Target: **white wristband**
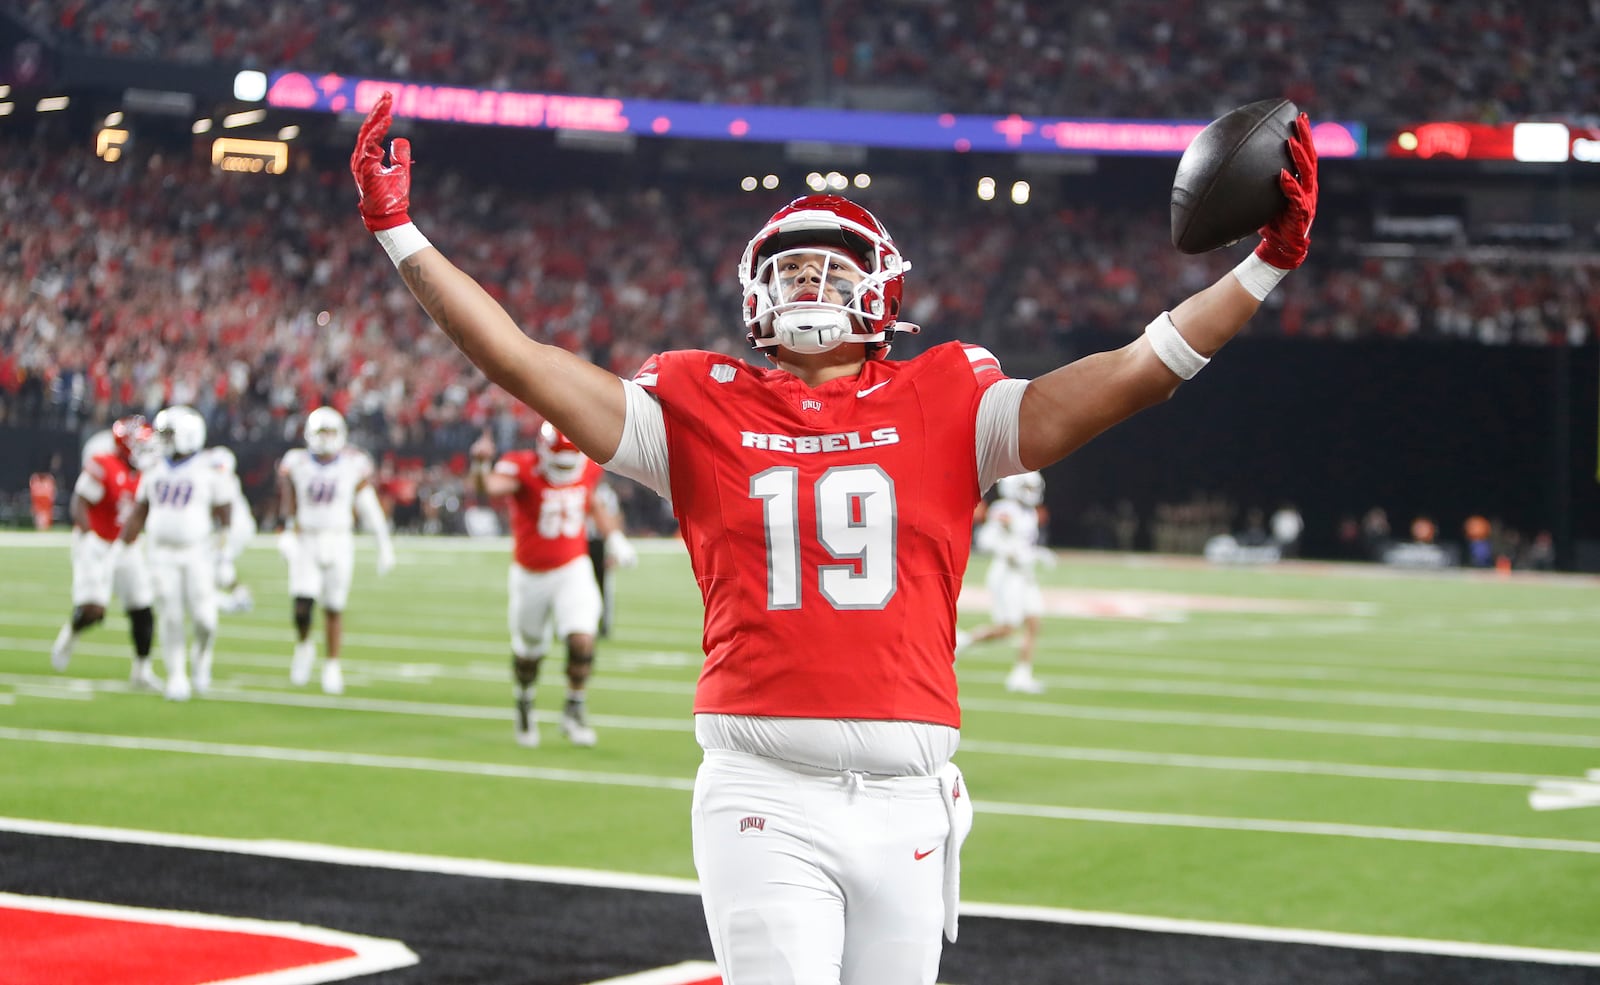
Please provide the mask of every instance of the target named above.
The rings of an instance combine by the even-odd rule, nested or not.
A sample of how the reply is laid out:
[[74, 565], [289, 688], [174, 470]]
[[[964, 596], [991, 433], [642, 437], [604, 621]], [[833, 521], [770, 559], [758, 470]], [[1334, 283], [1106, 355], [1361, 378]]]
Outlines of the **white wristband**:
[[1185, 380], [1191, 379], [1211, 361], [1195, 351], [1179, 332], [1171, 319], [1169, 312], [1164, 312], [1146, 326], [1145, 334], [1155, 354], [1173, 372]]
[[398, 267], [402, 261], [431, 244], [413, 223], [409, 222], [389, 229], [377, 231], [375, 235], [380, 245], [384, 248], [392, 262]]
[[1289, 271], [1271, 265], [1252, 252], [1231, 271], [1243, 288], [1258, 301], [1264, 301], [1267, 296]]

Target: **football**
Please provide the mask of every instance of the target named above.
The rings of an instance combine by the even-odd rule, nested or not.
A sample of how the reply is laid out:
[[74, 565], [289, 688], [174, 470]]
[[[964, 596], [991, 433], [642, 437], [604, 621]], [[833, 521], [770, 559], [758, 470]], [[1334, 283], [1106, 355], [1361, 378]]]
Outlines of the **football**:
[[1174, 247], [1187, 254], [1201, 254], [1236, 242], [1270, 222], [1288, 202], [1279, 186], [1280, 169], [1295, 171], [1286, 145], [1299, 110], [1291, 100], [1281, 98], [1258, 101], [1235, 109], [1210, 123], [1195, 138], [1180, 158], [1171, 193], [1171, 236]]

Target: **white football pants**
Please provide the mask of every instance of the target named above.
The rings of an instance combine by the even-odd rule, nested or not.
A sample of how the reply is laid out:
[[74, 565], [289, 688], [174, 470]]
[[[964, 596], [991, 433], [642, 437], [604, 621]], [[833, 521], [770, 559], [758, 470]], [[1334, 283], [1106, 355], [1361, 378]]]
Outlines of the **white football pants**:
[[887, 777], [817, 770], [742, 753], [709, 750], [696, 776], [692, 815], [694, 856], [714, 951], [725, 985], [932, 985], [937, 975], [945, 923], [945, 869], [951, 823], [937, 777]]
[[184, 676], [186, 672], [186, 629], [190, 622], [194, 628], [194, 641], [198, 648], [196, 659], [208, 662], [215, 638], [218, 617], [214, 571], [214, 553], [208, 541], [186, 547], [159, 547], [152, 544], [149, 549], [149, 563], [156, 591], [159, 637], [164, 662], [169, 676]]

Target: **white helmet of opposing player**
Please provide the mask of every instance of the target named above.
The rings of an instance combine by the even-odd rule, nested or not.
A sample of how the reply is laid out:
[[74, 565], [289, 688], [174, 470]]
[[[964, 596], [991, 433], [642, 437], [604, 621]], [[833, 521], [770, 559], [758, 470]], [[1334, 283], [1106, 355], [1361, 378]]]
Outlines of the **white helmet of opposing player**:
[[1036, 471], [1003, 477], [997, 482], [998, 496], [1029, 507], [1037, 507], [1043, 502], [1044, 481], [1042, 475]]
[[345, 447], [348, 435], [347, 425], [341, 414], [333, 408], [325, 406], [316, 408], [307, 416], [304, 432], [307, 447], [315, 455], [325, 457], [336, 455]]
[[177, 405], [161, 410], [156, 416], [154, 423], [156, 434], [169, 455], [183, 457], [195, 454], [204, 449], [207, 431], [205, 420], [199, 412], [187, 405]]

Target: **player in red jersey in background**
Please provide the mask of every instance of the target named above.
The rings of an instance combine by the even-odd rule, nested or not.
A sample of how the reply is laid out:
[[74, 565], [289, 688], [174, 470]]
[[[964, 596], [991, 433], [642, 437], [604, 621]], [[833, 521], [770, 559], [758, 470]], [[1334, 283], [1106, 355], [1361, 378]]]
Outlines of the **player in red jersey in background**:
[[521, 746], [538, 747], [539, 733], [533, 710], [541, 662], [556, 635], [565, 640], [568, 687], [561, 722], [563, 733], [577, 746], [594, 746], [597, 734], [587, 721], [585, 694], [594, 663], [596, 639], [602, 613], [602, 597], [589, 556], [586, 526], [591, 516], [605, 541], [608, 566], [631, 565], [636, 557], [621, 528], [620, 516], [594, 496], [604, 471], [548, 422], [543, 423], [535, 450], [509, 451], [494, 462], [495, 448], [487, 434], [471, 446], [473, 483], [480, 496], [510, 497], [514, 560], [508, 574], [508, 614], [516, 691], [516, 739]]
[[142, 545], [123, 546], [119, 540], [125, 520], [133, 512], [140, 478], [137, 468], [143, 451], [153, 454], [154, 431], [142, 416], [134, 415], [118, 419], [109, 431], [90, 439], [85, 449], [84, 465], [74, 486], [70, 509], [72, 519], [73, 611], [52, 645], [51, 662], [58, 673], [67, 670], [78, 635], [103, 620], [113, 591], [122, 602], [129, 619], [135, 654], [130, 680], [134, 686], [158, 691], [163, 687], [149, 663], [154, 631], [154, 588]]
[[692, 801], [694, 853], [712, 945], [724, 980], [740, 984], [930, 985], [936, 978], [944, 933], [954, 940], [960, 845], [971, 818], [970, 797], [952, 761], [960, 729], [953, 656], [956, 598], [967, 563], [974, 508], [995, 480], [1052, 464], [1117, 422], [1166, 399], [1247, 322], [1276, 283], [1305, 259], [1316, 201], [1316, 160], [1306, 119], [1299, 119], [1289, 146], [1299, 174], [1279, 177], [1289, 205], [1262, 232], [1262, 244], [1232, 272], [1150, 321], [1143, 334], [1118, 350], [1089, 355], [1031, 381], [1006, 378], [992, 353], [950, 342], [904, 362], [883, 359], [895, 333], [917, 329], [898, 321], [907, 263], [881, 224], [865, 208], [835, 196], [808, 196], [777, 212], [751, 240], [740, 266], [747, 338], [775, 364], [768, 369], [705, 350], [660, 353], [627, 382], [563, 349], [533, 340], [478, 283], [432, 247], [409, 218], [410, 142], [397, 139], [383, 162], [392, 101], [387, 93], [371, 108], [351, 159], [362, 217], [430, 317], [491, 380], [545, 417], [597, 461], [671, 498], [705, 604], [704, 663], [694, 705], [697, 740], [705, 750]]
[[48, 530], [53, 525], [56, 495], [58, 491], [54, 474], [48, 470], [34, 473], [29, 480], [30, 504], [35, 529], [41, 531]]

